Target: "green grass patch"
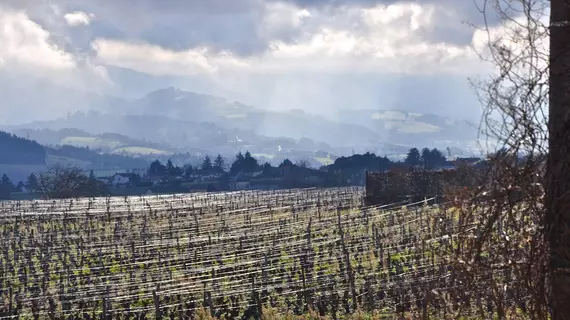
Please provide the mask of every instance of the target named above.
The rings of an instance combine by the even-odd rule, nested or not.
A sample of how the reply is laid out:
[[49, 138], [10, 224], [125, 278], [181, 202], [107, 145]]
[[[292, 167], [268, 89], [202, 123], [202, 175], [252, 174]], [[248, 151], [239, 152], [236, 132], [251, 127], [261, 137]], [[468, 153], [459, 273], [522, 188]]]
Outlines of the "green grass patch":
[[314, 159], [323, 165], [330, 165], [334, 163], [334, 162], [335, 161], [328, 157], [313, 157]]

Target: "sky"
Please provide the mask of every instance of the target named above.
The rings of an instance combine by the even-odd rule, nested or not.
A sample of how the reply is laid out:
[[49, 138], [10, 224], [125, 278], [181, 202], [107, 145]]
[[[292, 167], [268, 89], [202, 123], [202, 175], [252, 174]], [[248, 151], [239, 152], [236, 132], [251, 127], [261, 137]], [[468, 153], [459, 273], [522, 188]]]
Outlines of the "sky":
[[[395, 109], [440, 114], [456, 118], [476, 119], [480, 113], [480, 106], [467, 79], [487, 74], [489, 67], [475, 54], [486, 35], [474, 27], [483, 25], [483, 17], [476, 7], [477, 0], [238, 0], [1, 0], [0, 5], [0, 74], [11, 75], [8, 81], [25, 83], [31, 79], [42, 79], [64, 86], [123, 97], [139, 97], [152, 90], [173, 86], [186, 90], [215, 95], [272, 110], [302, 109], [308, 112], [330, 115], [341, 109]], [[59, 110], [56, 103], [47, 107], [33, 106], [39, 115], [47, 117], [69, 110]], [[4, 104], [0, 109], [0, 114], [7, 119], [21, 111]]]

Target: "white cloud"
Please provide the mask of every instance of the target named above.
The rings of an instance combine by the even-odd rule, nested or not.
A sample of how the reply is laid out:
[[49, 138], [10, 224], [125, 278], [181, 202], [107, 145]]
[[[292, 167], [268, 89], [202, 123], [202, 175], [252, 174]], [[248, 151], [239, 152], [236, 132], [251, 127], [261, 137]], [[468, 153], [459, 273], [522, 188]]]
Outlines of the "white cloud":
[[245, 62], [233, 57], [229, 52], [213, 53], [208, 49], [204, 47], [181, 51], [168, 50], [159, 46], [143, 43], [133, 43], [115, 40], [101, 39], [97, 39], [92, 44], [93, 49], [95, 50], [99, 59], [106, 64], [116, 66], [127, 68], [155, 75], [185, 75], [206, 74], [215, 72], [221, 69], [233, 68], [246, 66]]
[[[542, 11], [536, 10], [532, 20], [523, 15], [515, 17], [496, 26], [491, 27], [486, 30], [477, 30], [473, 36], [474, 49], [488, 62], [488, 73], [485, 80], [493, 79], [494, 89], [504, 93], [503, 99], [513, 99], [514, 95], [525, 100], [533, 100], [532, 108], [539, 108], [543, 111], [535, 113], [534, 118], [546, 123], [544, 116], [548, 114], [548, 100], [541, 100], [537, 97], [543, 97], [548, 87], [542, 86], [548, 83], [549, 74], [548, 69], [550, 61], [549, 10]], [[500, 112], [493, 110], [492, 117], [501, 122]], [[501, 76], [508, 73], [507, 77]]]
[[[297, 71], [305, 71], [328, 73], [356, 72], [373, 73], [468, 73], [477, 69], [479, 64], [477, 57], [469, 46], [463, 46], [431, 42], [422, 35], [437, 22], [435, 18], [436, 6], [402, 3], [368, 9], [351, 9], [328, 20], [322, 17], [314, 17], [322, 20], [320, 24], [311, 28], [294, 41], [271, 41], [268, 49], [263, 53], [250, 57], [238, 58], [226, 53], [215, 53], [205, 48], [194, 48], [182, 51], [173, 51], [150, 44], [122, 42], [113, 40], [99, 39], [92, 44], [99, 59], [104, 63], [128, 68], [156, 75], [184, 75], [200, 73], [230, 72], [234, 71], [256, 73], [293, 73]], [[313, 20], [313, 14], [289, 5], [276, 4], [268, 7], [264, 24], [271, 34], [286, 29], [300, 28], [306, 18]], [[336, 27], [334, 23], [348, 27]]]
[[20, 68], [29, 69], [38, 68], [48, 70], [65, 70], [74, 68], [75, 64], [73, 56], [50, 42], [50, 33], [29, 18], [24, 12], [4, 10], [0, 7], [0, 62], [0, 67]]
[[68, 13], [64, 15], [64, 18], [69, 26], [74, 27], [82, 25], [89, 25], [91, 21], [94, 16], [93, 14], [88, 14], [84, 12], [78, 11], [74, 12]]
[[[548, 66], [549, 50], [550, 43], [548, 34], [549, 16], [549, 12], [547, 11], [537, 15], [533, 21], [522, 15], [507, 21], [500, 25], [491, 27], [486, 30], [479, 29], [474, 32], [473, 37], [473, 45], [476, 51], [487, 59], [493, 59], [492, 54], [498, 54], [497, 48], [501, 48], [506, 55], [507, 51], [512, 57], [511, 60], [515, 62], [515, 67], [524, 69], [530, 66], [536, 67], [541, 70], [545, 70]], [[490, 51], [490, 47], [496, 48]]]
[[311, 18], [311, 13], [307, 10], [298, 8], [291, 4], [277, 2], [273, 3], [268, 3], [265, 8], [265, 13], [259, 26], [259, 34], [267, 38], [282, 36], [281, 34], [290, 32], [294, 29], [299, 29], [307, 19]]
[[[304, 1], [307, 6], [297, 5], [303, 1], [218, 0], [206, 1], [167, 1], [141, 0], [141, 6], [132, 6], [130, 1], [102, 0], [53, 0], [49, 1], [17, 0], [7, 4], [23, 11], [0, 12], [0, 71], [15, 69], [18, 73], [27, 68], [23, 78], [39, 76], [62, 85], [122, 95], [131, 87], [138, 87], [130, 94], [141, 95], [156, 87], [173, 85], [196, 91], [222, 96], [263, 107], [286, 109], [293, 106], [327, 112], [340, 108], [390, 107], [415, 108], [431, 107], [438, 112], [446, 108], [462, 115], [472, 99], [466, 76], [485, 71], [468, 43], [473, 31], [461, 23], [462, 19], [472, 21], [465, 13], [471, 6], [455, 0], [433, 1], [375, 1], [392, 5], [369, 6], [373, 1], [333, 1], [335, 5], [310, 5], [321, 1]], [[111, 68], [114, 66], [139, 71], [147, 75]], [[464, 84], [466, 88], [459, 90], [453, 86]], [[150, 83], [139, 87], [131, 83]], [[22, 35], [15, 39], [14, 32]]]
[[95, 91], [101, 91], [113, 85], [110, 80], [105, 67], [97, 64], [87, 55], [74, 50], [71, 43], [67, 42], [65, 36], [55, 31], [48, 31], [44, 26], [36, 23], [25, 11], [13, 10], [0, 7], [0, 73], [16, 75], [25, 79], [46, 79], [56, 84]]

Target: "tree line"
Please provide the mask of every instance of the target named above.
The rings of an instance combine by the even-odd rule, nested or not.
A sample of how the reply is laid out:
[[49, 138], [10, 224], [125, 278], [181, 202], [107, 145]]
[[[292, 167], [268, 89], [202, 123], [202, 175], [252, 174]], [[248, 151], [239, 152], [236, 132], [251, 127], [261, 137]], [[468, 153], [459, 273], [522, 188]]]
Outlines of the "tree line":
[[436, 148], [430, 150], [429, 148], [423, 148], [421, 152], [416, 148], [411, 148], [408, 152], [406, 158], [404, 162], [412, 166], [421, 166], [426, 169], [433, 169], [445, 164], [447, 160], [441, 151]]
[[0, 131], [0, 164], [21, 165], [21, 164], [30, 165], [43, 165], [46, 163], [47, 153], [43, 146], [34, 141], [23, 138], [4, 132]]
[[84, 197], [107, 196], [109, 192], [106, 185], [102, 182], [97, 180], [92, 170], [87, 174], [80, 168], [73, 166], [63, 166], [57, 165], [52, 167], [48, 170], [39, 174], [31, 173], [27, 178], [25, 182], [21, 181], [15, 185], [10, 178], [4, 173], [0, 179], [0, 200], [9, 200], [12, 192], [21, 192], [25, 190], [39, 193], [45, 198], [63, 198]]
[[[156, 160], [151, 163], [147, 171], [148, 176], [150, 177], [173, 176], [171, 177], [179, 176], [188, 177], [194, 174], [221, 174], [228, 173], [232, 175], [239, 173], [251, 173], [272, 165], [268, 163], [260, 165], [257, 159], [254, 158], [248, 150], [244, 155], [241, 151], [236, 155], [235, 159], [227, 169], [225, 159], [219, 154], [214, 158], [208, 155], [207, 154], [199, 165], [193, 166], [190, 164], [186, 164], [181, 167], [174, 165], [170, 159], [164, 165], [160, 160]], [[287, 158], [284, 163], [291, 162]]]
[[[248, 150], [244, 153], [238, 152], [230, 165], [226, 165], [226, 160], [219, 154], [213, 158], [209, 155], [205, 156], [200, 164], [193, 166], [189, 164], [181, 166], [174, 165], [170, 158], [164, 165], [159, 159], [151, 162], [147, 170], [147, 176], [151, 178], [172, 178], [179, 177], [190, 178], [193, 174], [206, 175], [216, 175], [227, 180], [229, 176], [259, 172], [266, 177], [283, 175], [282, 168], [289, 168], [294, 169], [288, 171], [290, 175], [301, 175], [310, 171], [326, 171], [329, 175], [326, 180], [330, 186], [342, 185], [348, 177], [361, 174], [363, 170], [370, 171], [384, 171], [389, 170], [397, 163], [384, 156], [378, 156], [373, 153], [358, 154], [347, 157], [338, 157], [333, 164], [319, 168], [311, 168], [307, 160], [299, 160], [294, 163], [290, 159], [285, 159], [275, 167], [267, 162], [261, 164]], [[88, 173], [77, 167], [54, 166], [47, 171], [37, 175], [33, 173], [28, 176], [25, 182], [14, 183], [5, 173], [0, 179], [0, 199], [9, 199], [11, 193], [25, 191], [41, 193], [44, 198], [62, 198], [109, 195], [109, 190], [105, 183], [98, 181], [92, 170]], [[446, 159], [438, 149], [423, 148], [421, 153], [417, 148], [411, 148], [408, 153], [404, 163], [411, 166], [423, 166], [429, 170], [445, 163]], [[74, 149], [81, 152], [81, 148]]]
[[[311, 168], [309, 162], [303, 159], [299, 160], [294, 163], [289, 159], [285, 159], [276, 167], [267, 162], [261, 164], [253, 157], [248, 150], [244, 153], [240, 152], [236, 154], [234, 161], [228, 167], [222, 156], [218, 154], [214, 159], [207, 154], [200, 164], [194, 166], [187, 164], [180, 167], [173, 164], [170, 158], [164, 165], [160, 160], [156, 160], [151, 163], [147, 171], [148, 176], [153, 177], [166, 176], [170, 176], [174, 177], [179, 176], [188, 177], [194, 174], [222, 174], [226, 173], [233, 175], [240, 173], [252, 173], [258, 171], [267, 172], [272, 168], [282, 168], [286, 166], [316, 170], [321, 169], [327, 169], [328, 171], [349, 170], [356, 170], [381, 171], [390, 170], [396, 162], [391, 160], [385, 156], [381, 157], [369, 152], [362, 154], [357, 154], [346, 157], [340, 157], [335, 160], [333, 164], [319, 168]], [[423, 148], [421, 152], [416, 148], [411, 148], [408, 153], [403, 163], [412, 166], [420, 166], [426, 169], [434, 169], [445, 164], [447, 159], [440, 150], [436, 148], [432, 149], [427, 148]]]

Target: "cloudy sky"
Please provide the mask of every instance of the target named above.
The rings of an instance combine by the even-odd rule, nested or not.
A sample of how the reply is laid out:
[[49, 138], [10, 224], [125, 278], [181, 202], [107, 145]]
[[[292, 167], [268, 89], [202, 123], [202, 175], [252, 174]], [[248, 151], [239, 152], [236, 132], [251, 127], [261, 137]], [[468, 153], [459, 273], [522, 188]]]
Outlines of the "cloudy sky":
[[136, 97], [154, 89], [173, 86], [192, 91], [212, 94], [270, 109], [300, 109], [327, 114], [346, 108], [400, 109], [421, 112], [435, 112], [458, 118], [476, 118], [480, 108], [467, 79], [486, 72], [487, 68], [472, 50], [485, 36], [466, 23], [482, 24], [482, 17], [471, 0], [134, 0], [1, 0], [0, 5], [0, 71], [19, 79], [43, 78], [61, 84], [121, 96]]

